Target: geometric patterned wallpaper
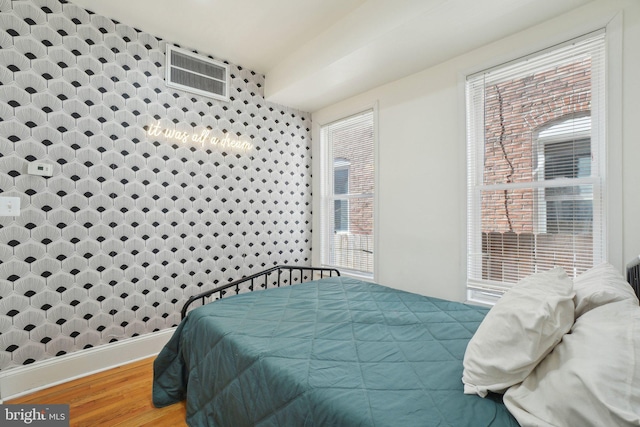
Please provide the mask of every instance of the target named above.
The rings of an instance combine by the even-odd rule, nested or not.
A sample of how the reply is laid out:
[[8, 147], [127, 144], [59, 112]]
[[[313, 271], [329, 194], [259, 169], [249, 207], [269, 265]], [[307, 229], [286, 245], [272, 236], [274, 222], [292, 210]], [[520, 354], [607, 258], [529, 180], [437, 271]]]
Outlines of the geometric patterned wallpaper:
[[[21, 216], [0, 218], [0, 369], [11, 368], [171, 327], [179, 323], [179, 311], [189, 295], [275, 264], [309, 264], [311, 256], [311, 146], [309, 114], [266, 102], [263, 93], [264, 77], [230, 63], [230, 103], [167, 88], [164, 81], [165, 41], [62, 0], [0, 0], [0, 194], [21, 198]], [[197, 134], [206, 129], [222, 138], [226, 133], [254, 144], [248, 152], [213, 145], [183, 144], [147, 135], [146, 130], [158, 122], [162, 128]], [[27, 174], [27, 163], [38, 160], [54, 165], [54, 176], [47, 178]]]

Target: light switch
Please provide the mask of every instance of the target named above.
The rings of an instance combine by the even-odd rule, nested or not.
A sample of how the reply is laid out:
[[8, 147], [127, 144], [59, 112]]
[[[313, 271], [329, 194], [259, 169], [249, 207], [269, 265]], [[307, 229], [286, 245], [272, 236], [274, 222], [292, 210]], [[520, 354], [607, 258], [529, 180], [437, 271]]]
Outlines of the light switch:
[[43, 162], [30, 162], [28, 166], [28, 171], [27, 171], [29, 175], [35, 175], [49, 177], [53, 176], [53, 165]]
[[20, 197], [6, 197], [0, 196], [0, 216], [20, 216]]

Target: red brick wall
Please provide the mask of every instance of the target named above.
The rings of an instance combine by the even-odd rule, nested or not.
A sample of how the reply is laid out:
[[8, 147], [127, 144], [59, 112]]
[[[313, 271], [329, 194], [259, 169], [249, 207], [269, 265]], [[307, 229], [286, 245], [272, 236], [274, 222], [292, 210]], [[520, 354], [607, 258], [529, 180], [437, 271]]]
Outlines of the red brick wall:
[[[485, 150], [484, 184], [492, 184], [531, 181], [534, 168], [533, 145], [534, 133], [543, 126], [570, 114], [589, 111], [591, 102], [591, 60], [584, 60], [530, 76], [490, 86], [485, 91], [485, 135], [486, 139]], [[533, 232], [534, 214], [533, 210], [534, 196], [531, 190], [498, 191], [484, 197], [482, 202], [483, 232]]]
[[[334, 144], [334, 159], [344, 159], [350, 163], [349, 174], [349, 193], [354, 194], [374, 193], [374, 179], [373, 158], [374, 154], [373, 137], [373, 129], [369, 128], [354, 134], [353, 129], [344, 130], [350, 134], [344, 136], [354, 143], [352, 144]], [[352, 199], [349, 204], [349, 233], [367, 235], [373, 233], [373, 197], [364, 199]], [[341, 139], [340, 133], [336, 132], [334, 136], [337, 140]]]
[[[514, 183], [532, 181], [535, 164], [533, 144], [536, 132], [546, 125], [571, 114], [587, 112], [591, 109], [591, 60], [583, 60], [532, 75], [487, 87], [485, 94], [485, 141], [484, 184]], [[577, 273], [570, 249], [567, 253], [548, 250], [553, 247], [571, 247], [571, 243], [590, 245], [592, 235], [535, 234], [535, 196], [533, 190], [521, 189], [517, 190], [483, 192], [481, 209], [482, 213], [483, 279], [513, 282], [533, 272], [533, 264], [540, 270], [557, 265], [563, 266], [570, 273]], [[590, 264], [592, 259], [588, 256], [581, 261], [581, 265]]]

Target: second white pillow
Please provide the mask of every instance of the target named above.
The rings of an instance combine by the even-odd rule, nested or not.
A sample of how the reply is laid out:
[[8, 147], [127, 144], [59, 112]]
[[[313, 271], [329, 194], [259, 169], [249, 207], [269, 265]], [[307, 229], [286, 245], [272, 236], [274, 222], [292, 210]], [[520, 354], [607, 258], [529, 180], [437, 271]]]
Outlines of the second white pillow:
[[587, 312], [597, 307], [619, 301], [629, 300], [638, 304], [638, 299], [629, 283], [624, 278], [618, 270], [610, 264], [605, 262], [595, 266], [574, 279], [575, 302], [575, 315], [576, 319]]

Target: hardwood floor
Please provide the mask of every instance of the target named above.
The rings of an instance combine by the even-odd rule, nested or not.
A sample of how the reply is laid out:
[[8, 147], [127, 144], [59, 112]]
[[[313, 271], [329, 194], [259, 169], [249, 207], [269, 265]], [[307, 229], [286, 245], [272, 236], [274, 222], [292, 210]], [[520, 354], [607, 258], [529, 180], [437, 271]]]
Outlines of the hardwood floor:
[[185, 419], [186, 410], [183, 402], [159, 409], [154, 407], [151, 400], [153, 365], [153, 357], [59, 385], [5, 402], [7, 404], [52, 404], [61, 403], [70, 405], [70, 426], [85, 426], [89, 427], [102, 426], [112, 427], [119, 426], [135, 427], [148, 426], [186, 426]]

